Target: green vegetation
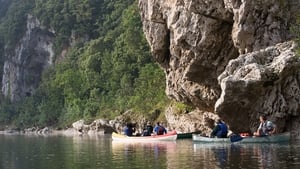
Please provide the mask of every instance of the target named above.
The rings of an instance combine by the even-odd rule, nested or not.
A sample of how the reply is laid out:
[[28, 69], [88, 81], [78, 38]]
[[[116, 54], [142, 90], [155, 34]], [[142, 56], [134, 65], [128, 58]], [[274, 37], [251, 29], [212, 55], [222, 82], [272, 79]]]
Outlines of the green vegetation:
[[297, 44], [298, 44], [297, 51], [297, 53], [300, 57], [300, 13], [299, 13], [296, 20], [296, 24], [292, 26], [292, 31], [295, 33], [296, 37], [295, 39]]
[[[18, 127], [39, 126], [50, 126], [64, 127], [81, 118], [88, 120], [99, 118], [111, 118], [130, 109], [138, 113], [148, 114], [154, 110], [161, 110], [169, 103], [165, 95], [165, 79], [163, 71], [153, 61], [147, 44], [142, 31], [142, 27], [139, 14], [137, 10], [137, 2], [133, 0], [85, 0], [81, 1], [71, 0], [66, 1], [56, 0], [14, 0], [0, 26], [0, 46], [7, 45], [13, 46], [24, 32], [26, 24], [26, 14], [31, 14], [37, 17], [43, 25], [55, 31], [56, 37], [54, 48], [57, 55], [64, 49], [69, 49], [64, 59], [44, 72], [39, 86], [34, 95], [25, 98], [21, 102], [12, 104], [4, 98], [1, 99], [0, 112], [0, 123], [5, 124], [12, 123]], [[1, 64], [5, 58], [0, 58]], [[15, 13], [8, 12], [15, 11]]]
[[[7, 10], [6, 14], [2, 19], [1, 17], [0, 30], [0, 39], [4, 40], [7, 46], [11, 48], [14, 47], [14, 46], [21, 37], [23, 34], [26, 28], [26, 16], [27, 12], [31, 10], [33, 8], [33, 4], [32, 0], [25, 0], [21, 2], [18, 1], [20, 0], [13, 0], [7, 9], [3, 7], [2, 11], [0, 11], [0, 13], [1, 13]], [[4, 4], [7, 5], [9, 4]]]
[[5, 17], [5, 15], [7, 11], [9, 6], [10, 6], [11, 2], [10, 0], [2, 0], [0, 3], [0, 20], [4, 15]]

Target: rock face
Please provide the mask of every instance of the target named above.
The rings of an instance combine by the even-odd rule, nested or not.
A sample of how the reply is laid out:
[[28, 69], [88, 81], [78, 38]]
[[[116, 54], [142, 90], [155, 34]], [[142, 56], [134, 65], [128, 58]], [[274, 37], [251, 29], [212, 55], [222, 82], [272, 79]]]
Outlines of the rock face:
[[8, 8], [11, 3], [11, 1], [9, 0], [0, 0], [0, 18], [4, 16]]
[[[216, 111], [223, 119], [227, 119], [233, 130], [249, 130], [249, 127], [254, 130], [257, 126], [256, 122], [246, 119], [257, 119], [259, 113], [263, 113], [269, 116], [269, 119], [277, 122], [277, 126], [281, 132], [285, 127], [289, 125], [291, 116], [299, 116], [299, 102], [300, 98], [299, 77], [300, 63], [299, 58], [295, 56], [295, 45], [292, 41], [280, 44], [264, 49], [239, 56], [238, 58], [230, 61], [224, 72], [220, 75], [218, 79], [222, 89], [222, 93], [215, 106]], [[235, 121], [244, 123], [241, 125]]]
[[195, 0], [188, 3], [184, 1], [176, 1], [140, 1], [140, 5], [145, 33], [152, 50], [153, 55], [156, 60], [165, 70], [167, 78], [167, 92], [168, 96], [187, 103], [193, 104], [203, 110], [213, 111], [214, 104], [218, 98], [221, 92], [217, 79], [218, 76], [224, 69], [229, 60], [238, 56], [237, 50], [234, 46], [231, 36], [232, 24], [234, 23], [229, 19], [233, 17], [229, 10], [225, 9], [224, 5], [216, 3], [213, 7], [208, 4], [199, 4]]
[[299, 116], [299, 101], [300, 97], [299, 88], [299, 60], [295, 52], [296, 45], [292, 42], [293, 34], [288, 30], [295, 21], [294, 17], [299, 10], [300, 2], [291, 0], [286, 1], [276, 0], [261, 0], [257, 1], [245, 0], [228, 0], [218, 1], [208, 0], [204, 1], [194, 0], [140, 0], [139, 5], [144, 31], [152, 52], [153, 56], [165, 71], [166, 75], [167, 96], [194, 106], [198, 109], [198, 118], [204, 120], [197, 122], [202, 126], [212, 119], [219, 118], [209, 114], [214, 114], [222, 118], [234, 132], [253, 132], [258, 125], [258, 114], [265, 114], [277, 124], [279, 131], [291, 130], [293, 119]]
[[5, 51], [6, 59], [4, 63], [2, 82], [2, 93], [6, 96], [10, 97], [10, 100], [14, 102], [32, 94], [37, 87], [40, 81], [43, 70], [52, 64], [52, 60], [54, 56], [54, 52], [52, 48], [54, 38], [54, 34], [51, 32], [42, 28], [39, 21], [34, 17], [28, 14], [27, 21], [27, 30], [24, 36], [16, 46], [14, 51]]
[[[202, 131], [200, 132], [209, 134], [211, 132], [211, 128], [213, 128], [215, 124], [215, 123], [213, 119], [215, 119], [219, 117], [217, 115], [210, 112], [203, 112], [199, 110], [196, 110], [188, 113], [182, 114], [174, 114], [174, 112], [178, 112], [174, 106], [170, 106], [166, 111], [165, 115], [167, 120], [168, 120], [168, 125], [167, 127], [172, 130], [174, 129], [178, 132], [187, 132]], [[198, 115], [201, 114], [201, 116]]]

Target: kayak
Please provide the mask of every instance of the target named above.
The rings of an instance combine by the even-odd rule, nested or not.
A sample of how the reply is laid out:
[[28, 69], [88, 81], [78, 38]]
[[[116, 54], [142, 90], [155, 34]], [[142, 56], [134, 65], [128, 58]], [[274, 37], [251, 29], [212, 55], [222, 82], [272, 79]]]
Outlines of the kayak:
[[283, 134], [278, 134], [269, 136], [257, 137], [250, 136], [246, 137], [241, 137], [241, 139], [223, 138], [213, 138], [201, 136], [200, 134], [193, 134], [193, 141], [197, 142], [210, 143], [227, 143], [238, 142], [238, 141], [242, 143], [273, 143], [284, 142], [288, 142], [290, 139], [290, 133], [281, 133]]
[[171, 131], [166, 134], [162, 135], [158, 135], [144, 136], [128, 136], [121, 134], [120, 134], [113, 132], [112, 135], [112, 140], [117, 141], [128, 141], [133, 142], [131, 141], [143, 142], [160, 141], [175, 141], [177, 139], [177, 135], [176, 131]]

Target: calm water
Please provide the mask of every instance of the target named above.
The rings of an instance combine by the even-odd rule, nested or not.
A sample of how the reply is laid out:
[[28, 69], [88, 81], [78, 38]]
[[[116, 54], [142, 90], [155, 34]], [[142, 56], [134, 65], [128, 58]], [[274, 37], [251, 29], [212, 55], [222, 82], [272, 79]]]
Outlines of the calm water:
[[149, 143], [125, 143], [113, 142], [110, 135], [87, 137], [89, 136], [79, 137], [51, 136], [8, 136], [0, 135], [0, 169], [111, 169], [182, 169], [206, 169], [229, 168], [236, 169], [240, 168], [247, 169], [265, 169], [269, 168], [288, 169], [300, 169], [300, 142], [281, 144], [204, 144], [194, 143], [190, 140], [179, 140], [175, 142]]

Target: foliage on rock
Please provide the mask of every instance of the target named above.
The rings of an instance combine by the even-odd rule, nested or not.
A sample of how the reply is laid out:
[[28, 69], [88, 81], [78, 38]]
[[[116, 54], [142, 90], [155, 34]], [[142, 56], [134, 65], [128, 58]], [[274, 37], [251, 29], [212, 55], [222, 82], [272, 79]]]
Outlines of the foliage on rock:
[[24, 127], [35, 125], [40, 126], [50, 125], [63, 127], [71, 124], [79, 119], [91, 120], [100, 117], [111, 118], [121, 114], [129, 109], [146, 114], [156, 109], [162, 109], [168, 101], [164, 93], [165, 89], [165, 75], [158, 65], [153, 62], [142, 29], [136, 0], [118, 0], [114, 1], [106, 0], [69, 1], [51, 0], [15, 0], [8, 8], [5, 16], [0, 26], [0, 40], [1, 63], [6, 60], [4, 46], [11, 45], [12, 49], [25, 32], [26, 19], [24, 17], [28, 14], [35, 16], [41, 23], [44, 30], [49, 30], [55, 35], [54, 48], [56, 59], [51, 67], [44, 71], [39, 85], [33, 95], [24, 98], [19, 103], [11, 103], [3, 97], [7, 102], [1, 102], [0, 111], [0, 123], [13, 123], [17, 126]]

